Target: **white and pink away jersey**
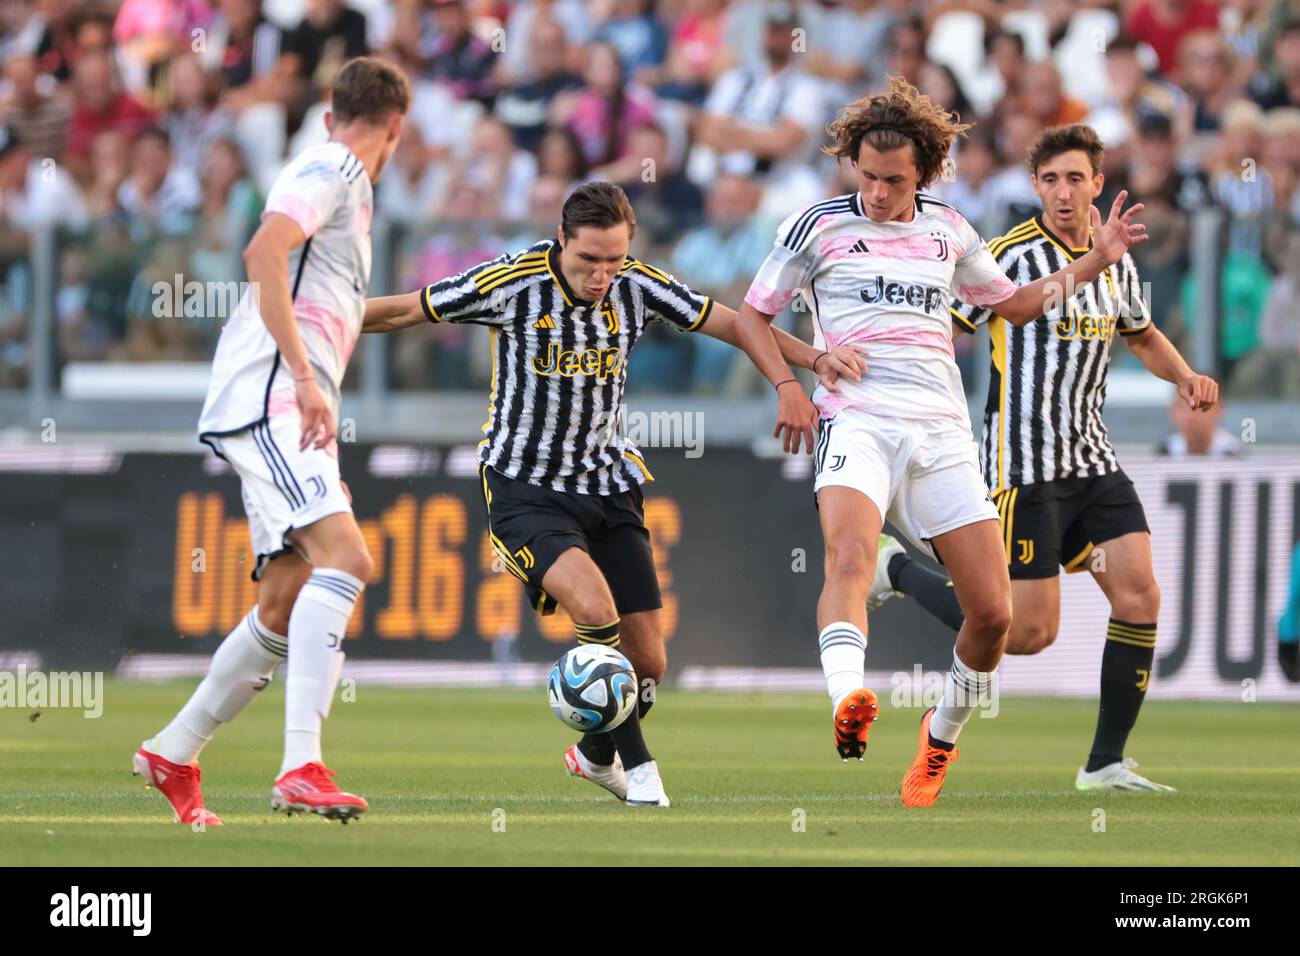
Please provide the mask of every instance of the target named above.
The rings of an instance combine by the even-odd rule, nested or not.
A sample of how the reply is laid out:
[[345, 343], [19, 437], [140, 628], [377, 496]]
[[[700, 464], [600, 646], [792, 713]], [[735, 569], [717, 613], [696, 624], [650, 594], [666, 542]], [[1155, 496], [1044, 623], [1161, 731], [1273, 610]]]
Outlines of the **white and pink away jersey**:
[[[361, 329], [371, 268], [370, 230], [373, 206], [373, 188], [361, 161], [343, 143], [330, 142], [307, 149], [287, 165], [275, 182], [262, 215], [283, 214], [295, 221], [308, 239], [289, 254], [288, 275], [298, 329], [319, 386], [337, 416], [343, 375]], [[250, 285], [223, 330], [214, 356], [212, 377], [198, 426], [200, 437], [237, 434], [274, 415], [296, 412], [293, 379], [259, 313], [256, 295]]]
[[1003, 301], [1016, 290], [973, 227], [954, 208], [918, 192], [912, 221], [877, 223], [866, 217], [857, 192], [815, 204], [788, 218], [779, 228], [776, 243], [749, 289], [745, 301], [763, 313], [777, 314], [800, 294], [813, 315], [817, 348], [829, 349], [848, 344], [861, 346], [868, 354], [868, 370], [859, 384], [842, 378], [838, 396], [818, 386], [812, 398], [825, 417], [851, 406], [876, 415], [912, 419], [948, 419], [969, 424], [966, 402], [953, 351], [949, 305], [952, 297], [987, 306]]

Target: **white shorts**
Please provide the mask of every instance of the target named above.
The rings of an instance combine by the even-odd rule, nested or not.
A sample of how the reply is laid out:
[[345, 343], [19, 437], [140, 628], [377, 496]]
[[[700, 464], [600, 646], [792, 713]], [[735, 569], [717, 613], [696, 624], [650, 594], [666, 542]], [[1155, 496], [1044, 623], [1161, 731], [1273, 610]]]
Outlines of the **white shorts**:
[[296, 550], [284, 538], [294, 528], [303, 528], [331, 514], [353, 511], [341, 484], [336, 442], [320, 450], [312, 446], [300, 451], [301, 423], [296, 413], [275, 416], [238, 434], [229, 436], [209, 436], [209, 441], [240, 477], [242, 496], [249, 524], [252, 548], [257, 557], [252, 579], [258, 580], [270, 559]]
[[969, 430], [960, 423], [941, 420], [914, 420], [876, 416], [848, 408], [821, 422], [821, 432], [815, 452], [815, 492], [828, 485], [855, 488], [873, 501], [881, 515], [926, 555], [939, 559], [931, 544], [933, 537], [982, 520], [998, 520], [999, 515], [983, 480], [978, 461], [978, 447]]

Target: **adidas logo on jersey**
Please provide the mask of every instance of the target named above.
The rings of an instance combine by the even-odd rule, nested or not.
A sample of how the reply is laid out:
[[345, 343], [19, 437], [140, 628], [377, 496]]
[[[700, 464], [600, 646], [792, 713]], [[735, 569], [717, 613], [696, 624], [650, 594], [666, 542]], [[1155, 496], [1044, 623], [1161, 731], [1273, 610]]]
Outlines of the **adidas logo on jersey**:
[[849, 250], [849, 253], [853, 255], [869, 255], [870, 251], [864, 240], [859, 239]]
[[555, 329], [556, 327], [550, 314], [546, 313], [531, 326], [536, 329]]

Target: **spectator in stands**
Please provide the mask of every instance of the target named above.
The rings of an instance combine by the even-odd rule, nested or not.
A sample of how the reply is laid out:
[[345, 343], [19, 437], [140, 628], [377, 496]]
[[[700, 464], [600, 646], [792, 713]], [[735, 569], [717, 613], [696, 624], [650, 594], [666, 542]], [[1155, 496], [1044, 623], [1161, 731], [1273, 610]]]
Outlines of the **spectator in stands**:
[[995, 27], [985, 30], [983, 42], [984, 65], [973, 77], [969, 93], [976, 105], [983, 111], [991, 111], [1006, 98], [1016, 98], [1024, 92], [1025, 75], [1028, 64], [1025, 53], [1025, 40], [1019, 33]]
[[223, 138], [210, 143], [203, 159], [200, 184], [201, 195], [196, 247], [191, 257], [192, 273], [199, 281], [225, 282], [242, 280], [244, 273], [242, 251], [258, 225], [264, 200], [249, 175], [241, 149], [233, 139]]
[[637, 238], [656, 246], [670, 244], [703, 217], [704, 196], [700, 188], [672, 163], [668, 138], [663, 128], [656, 124], [646, 124], [633, 130], [628, 160], [619, 165], [596, 171], [593, 178], [604, 178], [622, 185], [635, 209], [638, 223]]
[[1178, 163], [1178, 148], [1171, 121], [1160, 113], [1145, 116], [1139, 128], [1128, 172], [1130, 201], [1144, 203], [1143, 215], [1151, 240], [1132, 249], [1132, 254], [1145, 284], [1150, 288], [1148, 303], [1156, 326], [1176, 339], [1173, 317], [1182, 280], [1189, 266], [1188, 248], [1191, 232], [1191, 214], [1210, 203], [1209, 187], [1204, 175], [1197, 167], [1182, 168]]
[[1023, 96], [1041, 128], [1079, 123], [1088, 115], [1088, 109], [1085, 104], [1065, 94], [1061, 82], [1060, 74], [1051, 62], [1041, 61], [1029, 65], [1025, 71], [1023, 83]]
[[125, 88], [143, 97], [157, 79], [157, 74], [176, 53], [191, 46], [194, 30], [207, 28], [213, 14], [205, 0], [123, 0], [118, 10], [112, 32], [117, 61], [122, 72]]
[[612, 0], [610, 17], [597, 29], [594, 39], [612, 44], [617, 50], [629, 76], [642, 83], [642, 71], [653, 70], [662, 65], [666, 53], [668, 34], [655, 9], [656, 0]]
[[205, 72], [202, 62], [197, 55], [187, 53], [171, 59], [169, 71], [171, 108], [160, 118], [159, 125], [166, 131], [173, 146], [176, 162], [196, 176], [200, 174], [205, 156], [212, 144], [234, 134], [234, 117], [229, 111], [219, 106], [220, 91], [218, 74]]
[[1185, 35], [1197, 29], [1217, 30], [1219, 25], [1219, 7], [1209, 0], [1143, 0], [1130, 10], [1125, 25], [1126, 31], [1152, 47], [1157, 54], [1160, 74], [1172, 78], [1178, 70], [1178, 49]]
[[819, 83], [801, 70], [792, 47], [793, 31], [798, 27], [797, 10], [783, 0], [769, 3], [764, 37], [766, 60], [761, 68], [738, 67], [718, 78], [695, 125], [695, 142], [687, 172], [697, 182], [710, 182], [722, 171], [757, 178], [765, 185], [764, 208], [788, 211], [818, 198], [823, 186], [811, 167], [830, 110], [824, 101]]
[[406, 125], [393, 157], [385, 171], [382, 181], [375, 187], [376, 216], [415, 229], [423, 228], [431, 221], [447, 174], [446, 151], [431, 146], [425, 141], [418, 125], [411, 123]]
[[9, 43], [0, 53], [5, 57], [26, 53], [32, 53], [38, 61], [40, 73], [52, 76], [60, 84], [72, 78], [72, 68], [78, 56], [77, 29], [85, 14], [79, 13], [77, 0], [42, 0], [29, 6], [30, 12]]
[[1218, 148], [1210, 160], [1210, 183], [1213, 197], [1229, 214], [1229, 252], [1257, 258], [1261, 254], [1263, 226], [1273, 208], [1272, 178], [1267, 168], [1259, 164], [1262, 157], [1262, 116], [1258, 106], [1248, 100], [1238, 100], [1224, 111]]
[[159, 236], [178, 236], [188, 234], [195, 224], [201, 201], [200, 186], [191, 171], [173, 163], [169, 137], [160, 128], [150, 128], [137, 138], [133, 148], [131, 174], [118, 190], [118, 203], [126, 217], [133, 240], [142, 243]]
[[1287, 249], [1289, 233], [1300, 229], [1300, 109], [1287, 107], [1272, 110], [1263, 117], [1264, 163], [1271, 177], [1273, 193], [1273, 204], [1264, 225], [1263, 236], [1264, 257], [1274, 271], [1283, 271], [1288, 265], [1280, 256], [1282, 250]]
[[1029, 148], [1041, 129], [1027, 105], [1015, 100], [1003, 100], [1001, 115], [985, 121], [996, 124], [995, 142], [997, 150], [999, 169], [990, 178], [986, 187], [989, 191], [989, 215], [1001, 223], [994, 233], [1000, 233], [1041, 211], [1041, 203], [1034, 191], [1025, 161]]
[[1148, 115], [1160, 115], [1173, 119], [1186, 97], [1172, 82], [1149, 76], [1144, 69], [1138, 51], [1139, 41], [1130, 35], [1121, 33], [1106, 46], [1106, 65], [1108, 84], [1108, 94], [1094, 112], [1114, 109], [1122, 112], [1135, 128], [1139, 127]]
[[85, 225], [87, 218], [85, 203], [75, 183], [61, 167], [34, 153], [13, 127], [0, 123], [0, 231], [5, 234], [4, 245], [8, 247], [7, 254], [0, 250], [0, 260], [27, 250], [29, 233], [43, 226], [54, 225], [79, 228]]
[[568, 69], [569, 53], [563, 29], [552, 20], [543, 20], [536, 23], [528, 42], [532, 48], [533, 78], [509, 85], [501, 90], [494, 103], [494, 112], [509, 128], [517, 144], [522, 148], [534, 153], [538, 151], [555, 99], [561, 94], [581, 88], [582, 78]]
[[995, 146], [996, 128], [991, 122], [979, 122], [969, 131], [954, 162], [955, 176], [950, 182], [942, 178], [931, 186], [929, 191], [942, 201], [958, 209], [983, 237], [991, 239], [1005, 228], [1006, 210], [1000, 205], [998, 195], [992, 187], [993, 179], [999, 168]]
[[[369, 54], [366, 15], [338, 0], [309, 0], [301, 22], [284, 35], [282, 54], [286, 59], [285, 67], [308, 88], [328, 88], [346, 60]], [[315, 99], [315, 94], [303, 94], [306, 99]]]
[[822, 81], [824, 98], [831, 104], [847, 104], [861, 97], [869, 84], [883, 82], [885, 78], [881, 72], [889, 29], [894, 19], [887, 9], [873, 0], [841, 0], [823, 9], [810, 32], [808, 50], [803, 59], [804, 70]]
[[539, 176], [555, 177], [567, 183], [569, 190], [588, 179], [589, 166], [577, 136], [565, 126], [551, 126], [542, 136], [538, 150]]
[[1191, 133], [1196, 134], [1219, 131], [1223, 112], [1229, 104], [1240, 98], [1241, 92], [1234, 79], [1234, 65], [1231, 52], [1224, 39], [1216, 30], [1195, 30], [1186, 34], [1179, 48], [1178, 59], [1178, 79], [1180, 87], [1191, 98]]
[[886, 71], [872, 83], [872, 93], [888, 88], [887, 78], [891, 75], [901, 75], [913, 83], [918, 81], [921, 69], [926, 60], [925, 48], [926, 34], [922, 21], [914, 17], [895, 21], [890, 28], [886, 43]]
[[132, 140], [121, 130], [110, 129], [98, 134], [92, 147], [91, 160], [92, 175], [86, 190], [86, 195], [89, 214], [97, 225], [120, 215], [120, 209], [117, 198], [120, 189], [131, 173]]
[[490, 115], [482, 118], [476, 126], [468, 153], [452, 160], [448, 169], [443, 194], [435, 211], [435, 219], [440, 218], [443, 205], [464, 197], [463, 188], [467, 184], [476, 190], [476, 207], [484, 218], [491, 220], [502, 219], [514, 222], [522, 221], [526, 216], [529, 191], [537, 175], [537, 160], [530, 152], [517, 148], [508, 129], [500, 119]]
[[52, 81], [44, 82], [38, 71], [38, 62], [32, 54], [18, 53], [10, 57], [4, 64], [4, 76], [7, 86], [7, 93], [0, 105], [0, 118], [15, 130], [34, 155], [62, 161], [72, 111], [69, 102], [57, 93]]
[[468, 12], [462, 0], [431, 0], [437, 32], [436, 37], [426, 53], [422, 75], [447, 86], [459, 99], [474, 99], [490, 109], [496, 94], [496, 84], [492, 77], [496, 53], [483, 39], [473, 33]]
[[1254, 350], [1240, 361], [1233, 372], [1231, 387], [1233, 396], [1292, 400], [1300, 399], [1300, 309], [1296, 308], [1300, 300], [1300, 229], [1294, 229], [1287, 235], [1278, 254], [1285, 267], [1273, 280], [1259, 323], [1258, 342]]
[[1273, 57], [1276, 67], [1276, 76], [1255, 91], [1255, 101], [1265, 110], [1287, 106], [1300, 108], [1300, 17], [1286, 22], [1279, 31], [1273, 46]]
[[281, 69], [281, 55], [284, 50], [284, 31], [263, 16], [261, 0], [218, 0], [218, 12], [208, 33], [203, 54], [205, 68], [219, 70], [224, 82], [223, 105], [237, 113], [259, 103], [287, 104], [293, 96], [292, 82]]
[[652, 93], [628, 80], [617, 50], [610, 43], [594, 42], [587, 47], [587, 61], [583, 76], [584, 84], [580, 90], [557, 97], [553, 107], [553, 120], [566, 126], [577, 138], [587, 163], [593, 166], [606, 165], [627, 156], [631, 129], [655, 120], [655, 101]]
[[[593, 33], [592, 19], [584, 0], [521, 0], [511, 11], [505, 25], [506, 37], [523, 38], [530, 37], [536, 24], [548, 19], [555, 22], [564, 30], [566, 44], [574, 56], [568, 67], [573, 70], [581, 70], [583, 62], [583, 47], [591, 40]], [[506, 44], [496, 68], [495, 77], [499, 85], [510, 85], [533, 79], [535, 75], [531, 44], [511, 42]]]
[[659, 97], [699, 105], [703, 103], [713, 80], [735, 64], [736, 55], [725, 46], [727, 0], [687, 0], [685, 11], [678, 19], [672, 31], [665, 60], [661, 68], [642, 72], [642, 81], [653, 88]]
[[97, 135], [109, 129], [120, 131], [132, 139], [154, 123], [154, 114], [130, 94], [120, 89], [112, 62], [107, 53], [88, 52], [80, 55], [77, 61], [73, 84], [76, 106], [70, 119], [66, 160], [76, 178], [85, 180], [92, 145]]
[[1158, 454], [1180, 459], [1192, 456], [1203, 456], [1212, 458], [1237, 457], [1244, 453], [1244, 445], [1236, 436], [1218, 426], [1225, 412], [1223, 402], [1219, 402], [1205, 410], [1192, 410], [1180, 396], [1175, 394], [1169, 408], [1169, 415], [1176, 431], [1165, 438], [1156, 448]]

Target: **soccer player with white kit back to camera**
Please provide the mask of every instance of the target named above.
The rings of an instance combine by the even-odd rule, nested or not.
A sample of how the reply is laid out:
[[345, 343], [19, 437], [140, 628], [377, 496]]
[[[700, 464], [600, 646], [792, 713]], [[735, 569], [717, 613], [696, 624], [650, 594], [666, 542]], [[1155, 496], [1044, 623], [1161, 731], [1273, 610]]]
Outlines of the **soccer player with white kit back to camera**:
[[173, 720], [134, 754], [133, 769], [168, 798], [180, 823], [216, 826], [222, 821], [204, 806], [197, 756], [219, 726], [235, 718], [270, 681], [275, 668], [287, 658], [284, 758], [271, 795], [271, 807], [291, 813], [309, 812], [346, 822], [368, 809], [363, 797], [340, 791], [321, 756], [321, 728], [337, 686], [344, 657], [341, 640], [374, 565], [351, 509], [351, 496], [340, 477], [336, 437], [342, 377], [361, 330], [371, 266], [370, 227], [375, 183], [397, 146], [411, 98], [409, 82], [396, 66], [365, 56], [345, 63], [332, 85], [331, 111], [324, 115], [330, 140], [304, 151], [287, 165], [270, 191], [259, 228], [243, 252], [250, 284], [218, 340], [208, 394], [200, 417], [199, 436], [239, 475], [256, 561], [257, 603], [215, 651], [207, 676]]
[[[1072, 286], [1092, 281], [1145, 237], [1145, 227], [1132, 221], [1141, 204], [1122, 212], [1126, 193], [1118, 195], [1104, 227], [1093, 210], [1094, 248], [1059, 271], [1018, 287], [1002, 271], [982, 239], [959, 212], [922, 191], [939, 176], [955, 138], [969, 128], [900, 77], [891, 77], [888, 92], [852, 103], [828, 129], [832, 142], [824, 151], [854, 165], [859, 189], [797, 211], [780, 226], [774, 247], [749, 289], [737, 323], [738, 338], [778, 391], [777, 433], [789, 452], [815, 448], [815, 492], [825, 546], [825, 582], [816, 612], [820, 655], [832, 702], [836, 750], [843, 759], [862, 757], [879, 702], [864, 683], [867, 624], [866, 600], [872, 585], [878, 538], [886, 518], [922, 551], [945, 564], [965, 615], [940, 703], [922, 715], [917, 753], [901, 782], [902, 801], [907, 807], [931, 806], [938, 797], [960, 732], [989, 688], [1005, 646], [1011, 619], [1010, 585], [996, 509], [984, 484], [953, 347], [949, 304], [952, 297], [996, 311], [1015, 326], [1031, 322]], [[818, 347], [858, 346], [867, 352], [867, 373], [830, 393], [826, 374], [810, 400], [790, 373], [771, 334], [771, 321], [799, 295], [812, 314]]]

